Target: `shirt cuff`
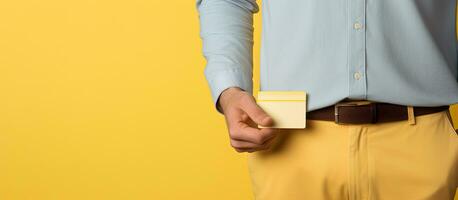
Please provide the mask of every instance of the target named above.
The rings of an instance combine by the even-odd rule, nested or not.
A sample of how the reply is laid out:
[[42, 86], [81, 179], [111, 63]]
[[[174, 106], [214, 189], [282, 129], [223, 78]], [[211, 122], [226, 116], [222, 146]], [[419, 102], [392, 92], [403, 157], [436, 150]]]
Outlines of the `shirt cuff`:
[[208, 85], [210, 89], [213, 103], [214, 107], [218, 112], [218, 113], [223, 114], [223, 112], [217, 104], [221, 94], [224, 90], [233, 87], [237, 87], [251, 94], [252, 94], [252, 79], [247, 79], [244, 75], [243, 71], [238, 68], [232, 68], [228, 69], [215, 71], [209, 72], [211, 71], [205, 71], [205, 75], [207, 80]]

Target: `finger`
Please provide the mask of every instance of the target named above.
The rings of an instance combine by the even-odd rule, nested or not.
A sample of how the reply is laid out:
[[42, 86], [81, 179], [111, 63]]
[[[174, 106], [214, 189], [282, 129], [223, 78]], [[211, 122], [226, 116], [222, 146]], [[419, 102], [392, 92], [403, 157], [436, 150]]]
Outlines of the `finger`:
[[234, 130], [230, 131], [231, 135], [231, 138], [237, 140], [241, 140], [257, 144], [263, 144], [264, 142], [270, 138], [275, 136], [276, 134], [275, 130], [271, 128], [266, 128], [262, 129], [254, 128], [249, 126], [243, 122], [239, 122], [236, 129], [235, 127]]
[[231, 145], [233, 148], [240, 149], [248, 149], [257, 148], [261, 146], [260, 144], [256, 144], [254, 143], [241, 140], [239, 140], [231, 139]]
[[250, 152], [254, 152], [255, 150], [256, 149], [248, 148], [235, 148], [233, 149], [239, 153]]
[[234, 148], [237, 152], [241, 153], [245, 152], [252, 153], [256, 151], [264, 151], [270, 149], [270, 148], [272, 144], [275, 140], [275, 136], [274, 138], [272, 138], [265, 142], [264, 144], [259, 146], [255, 148]]
[[259, 148], [263, 148], [270, 145], [273, 140], [274, 140], [275, 136], [270, 138], [263, 143], [262, 144], [258, 144], [246, 141], [240, 140], [231, 139], [231, 146], [234, 148], [244, 149], [248, 149], [252, 148], [255, 149]]
[[274, 137], [265, 142], [262, 146], [257, 148], [256, 150], [261, 151], [270, 149], [273, 143], [275, 142], [276, 138], [277, 137]]
[[251, 96], [246, 96], [246, 98], [242, 99], [241, 105], [241, 109], [248, 114], [249, 117], [257, 124], [264, 126], [270, 126], [274, 123], [272, 118], [256, 103], [255, 99]]
[[251, 153], [257, 151], [256, 149], [252, 148], [234, 148], [237, 152], [241, 153], [246, 152]]

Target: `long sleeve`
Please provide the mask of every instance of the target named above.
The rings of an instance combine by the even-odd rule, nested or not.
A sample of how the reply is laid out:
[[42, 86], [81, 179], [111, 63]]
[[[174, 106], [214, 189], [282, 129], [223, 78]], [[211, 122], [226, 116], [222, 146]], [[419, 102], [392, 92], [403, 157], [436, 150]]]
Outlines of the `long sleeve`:
[[238, 87], [252, 94], [253, 86], [252, 75], [253, 67], [253, 55], [252, 51], [253, 45], [253, 14], [258, 12], [259, 8], [255, 0], [197, 0], [196, 5], [199, 14], [200, 26], [200, 34], [203, 44], [202, 52], [207, 62], [205, 67], [204, 74], [211, 92], [213, 103], [217, 111], [222, 114], [222, 112], [217, 105], [221, 92], [230, 87]]

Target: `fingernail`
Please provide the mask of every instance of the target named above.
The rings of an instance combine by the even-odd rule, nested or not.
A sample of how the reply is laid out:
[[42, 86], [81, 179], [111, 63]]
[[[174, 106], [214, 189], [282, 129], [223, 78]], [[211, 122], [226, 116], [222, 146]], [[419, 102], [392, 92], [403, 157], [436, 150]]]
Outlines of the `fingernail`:
[[271, 118], [267, 116], [268, 117], [266, 117], [262, 120], [263, 124], [270, 124], [270, 122], [272, 119]]

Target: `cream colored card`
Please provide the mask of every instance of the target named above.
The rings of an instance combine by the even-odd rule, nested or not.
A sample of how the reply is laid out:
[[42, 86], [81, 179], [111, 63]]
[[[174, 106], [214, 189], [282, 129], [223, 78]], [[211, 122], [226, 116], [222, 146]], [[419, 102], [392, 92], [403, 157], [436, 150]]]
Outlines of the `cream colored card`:
[[[272, 117], [274, 121], [274, 125], [269, 127], [270, 128], [298, 129], [302, 129], [306, 127], [306, 92], [302, 91], [259, 91], [257, 101], [258, 105]], [[259, 125], [258, 124], [258, 128], [266, 128], [266, 127]]]

